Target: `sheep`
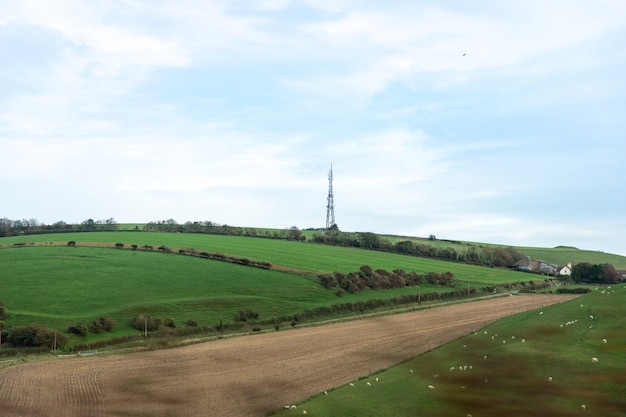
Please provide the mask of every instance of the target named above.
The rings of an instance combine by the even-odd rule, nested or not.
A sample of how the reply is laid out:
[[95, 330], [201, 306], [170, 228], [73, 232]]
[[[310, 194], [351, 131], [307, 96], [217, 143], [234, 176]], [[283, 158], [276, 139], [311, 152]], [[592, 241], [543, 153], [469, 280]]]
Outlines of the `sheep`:
[[303, 414], [306, 415], [307, 413], [307, 411], [305, 410], [303, 410]]
[[410, 373], [414, 373], [413, 369], [410, 369]]
[[354, 383], [349, 383], [349, 386], [354, 387], [355, 386]]
[[324, 391], [324, 395], [328, 395], [328, 392], [326, 391]]
[[540, 314], [538, 315], [542, 315], [543, 313], [543, 311], [542, 311], [538, 313]]
[[594, 357], [592, 357], [592, 363], [596, 363], [598, 362], [598, 358]]
[[520, 341], [523, 343], [527, 342], [526, 341], [524, 338]]
[[586, 406], [587, 405], [583, 404], [582, 403], [581, 408], [584, 412], [586, 410]]
[[372, 384], [368, 381], [366, 384], [367, 386], [371, 386]]
[[607, 343], [607, 339], [605, 338], [603, 338], [602, 341], [603, 344], [606, 344]]
[[485, 360], [489, 357], [487, 355], [484, 355], [483, 359]]
[[292, 405], [291, 404], [290, 409], [292, 409], [292, 410], [297, 408], [297, 406], [296, 405]]
[[428, 389], [433, 390], [436, 388], [432, 385], [428, 385]]
[[548, 382], [552, 382], [553, 379], [551, 375], [549, 378], [548, 376]]
[[375, 381], [378, 382], [379, 380], [378, 376], [377, 378], [376, 376]]
[[592, 315], [590, 315], [590, 319], [593, 320], [594, 320], [594, 316]]

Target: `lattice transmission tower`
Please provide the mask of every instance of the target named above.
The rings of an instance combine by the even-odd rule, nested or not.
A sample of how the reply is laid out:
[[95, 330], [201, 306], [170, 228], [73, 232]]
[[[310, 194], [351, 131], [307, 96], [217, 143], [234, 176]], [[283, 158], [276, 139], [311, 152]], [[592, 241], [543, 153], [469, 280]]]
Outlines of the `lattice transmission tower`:
[[333, 188], [333, 181], [333, 177], [332, 164], [328, 175], [329, 183], [327, 202], [326, 228], [327, 231], [335, 226], [334, 201]]

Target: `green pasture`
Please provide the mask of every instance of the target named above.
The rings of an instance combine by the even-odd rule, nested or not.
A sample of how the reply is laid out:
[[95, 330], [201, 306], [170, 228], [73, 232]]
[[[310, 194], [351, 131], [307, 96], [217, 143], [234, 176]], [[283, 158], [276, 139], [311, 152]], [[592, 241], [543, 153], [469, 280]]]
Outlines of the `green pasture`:
[[597, 251], [584, 250], [568, 247], [545, 248], [519, 247], [518, 249], [525, 254], [533, 258], [545, 260], [562, 265], [566, 265], [569, 261], [573, 264], [583, 262], [587, 262], [593, 264], [612, 264], [617, 270], [626, 270], [626, 257], [618, 255]]
[[308, 416], [340, 415], [345, 417], [390, 416], [520, 416], [571, 416], [588, 415], [608, 417], [624, 416], [626, 408], [626, 335], [626, 290], [623, 284], [608, 289], [604, 287], [573, 300], [505, 318], [481, 330], [394, 367], [354, 382], [355, 387], [343, 386], [303, 402], [294, 410], [283, 410], [274, 415], [281, 417], [300, 415], [306, 410]]
[[[118, 322], [114, 334], [89, 335], [87, 339], [72, 339], [73, 342], [83, 342], [138, 333], [130, 327], [129, 321], [138, 314], [161, 318], [173, 318], [180, 327], [188, 320], [196, 321], [201, 326], [213, 327], [219, 323], [232, 323], [240, 310], [249, 308], [259, 313], [259, 320], [269, 320], [282, 315], [290, 316], [316, 307], [381, 298], [390, 298], [403, 294], [419, 292], [415, 287], [381, 291], [365, 290], [358, 294], [345, 293], [342, 297], [338, 297], [335, 290], [324, 288], [315, 277], [262, 269], [171, 253], [125, 250], [97, 247], [34, 246], [30, 247], [0, 249], [0, 301], [4, 302], [10, 316], [6, 323], [10, 327], [33, 323], [59, 329], [65, 329], [79, 321], [87, 323], [102, 316], [111, 317]], [[423, 293], [442, 289], [432, 286], [422, 286], [419, 291]]]
[[346, 273], [356, 271], [363, 265], [368, 265], [375, 269], [415, 271], [419, 273], [434, 272], [451, 272], [461, 281], [487, 285], [540, 279], [540, 277], [506, 269], [491, 268], [444, 261], [348, 247], [338, 247], [319, 244], [261, 238], [203, 234], [144, 232], [87, 232], [81, 233], [34, 235], [5, 238], [0, 238], [0, 244], [11, 244], [17, 242], [66, 242], [72, 240], [79, 242], [99, 242], [113, 244], [117, 243], [158, 246], [163, 245], [174, 248], [190, 248], [268, 262], [278, 265], [317, 272], [331, 272], [338, 271]]

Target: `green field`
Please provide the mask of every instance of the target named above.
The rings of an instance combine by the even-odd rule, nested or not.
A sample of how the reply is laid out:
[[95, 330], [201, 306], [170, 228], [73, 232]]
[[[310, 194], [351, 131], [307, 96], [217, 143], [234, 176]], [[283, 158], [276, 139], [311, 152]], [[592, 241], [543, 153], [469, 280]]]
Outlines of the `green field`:
[[[415, 287], [381, 291], [364, 290], [357, 294], [346, 293], [339, 298], [334, 289], [326, 289], [312, 276], [255, 268], [207, 259], [157, 251], [129, 250], [95, 247], [33, 246], [0, 249], [0, 265], [2, 288], [0, 296], [10, 314], [6, 323], [8, 327], [33, 323], [62, 330], [80, 321], [87, 323], [102, 316], [111, 317], [117, 322], [116, 330], [111, 334], [90, 335], [86, 338], [71, 337], [71, 343], [87, 343], [102, 339], [140, 333], [130, 327], [130, 320], [139, 314], [165, 319], [172, 318], [181, 327], [188, 319], [210, 328], [221, 322], [232, 323], [240, 310], [249, 308], [259, 313], [259, 320], [270, 320], [279, 316], [292, 316], [308, 309], [340, 303], [357, 302], [378, 298], [391, 298], [397, 295], [418, 292]], [[426, 285], [419, 290], [424, 293], [443, 289]], [[300, 247], [298, 242], [278, 242]], [[273, 241], [259, 240], [264, 243]]]
[[531, 280], [536, 278], [515, 271], [477, 266], [368, 250], [349, 247], [340, 247], [290, 241], [260, 238], [202, 234], [185, 234], [141, 232], [90, 232], [85, 233], [38, 235], [5, 238], [0, 239], [0, 244], [10, 244], [16, 242], [67, 242], [65, 241], [116, 243], [159, 246], [164, 245], [174, 248], [190, 248], [268, 262], [284, 266], [318, 272], [332, 272], [336, 271], [347, 272], [356, 271], [361, 265], [368, 265], [374, 268], [392, 270], [397, 268], [420, 273], [451, 271], [458, 279], [489, 284]]
[[[324, 288], [314, 274], [320, 273], [357, 271], [362, 265], [388, 270], [400, 269], [420, 273], [449, 271], [455, 275], [458, 288], [481, 289], [486, 286], [542, 280], [539, 276], [503, 269], [477, 266], [368, 250], [262, 238], [199, 234], [163, 233], [125, 231], [52, 234], [0, 238], [0, 299], [11, 314], [5, 325], [9, 327], [34, 323], [57, 329], [65, 329], [80, 321], [87, 323], [102, 316], [113, 318], [118, 323], [114, 332], [80, 338], [72, 336], [69, 343], [89, 343], [103, 339], [139, 333], [130, 327], [130, 320], [140, 314], [164, 319], [172, 318], [180, 328], [190, 319], [202, 326], [212, 328], [221, 322], [232, 323], [241, 309], [252, 309], [259, 314], [258, 320], [267, 321], [282, 316], [290, 316], [319, 307], [342, 303], [356, 303], [374, 299], [390, 299], [399, 295], [453, 290], [452, 288], [427, 286], [375, 291], [366, 289], [357, 294], [346, 293], [339, 298], [335, 290]], [[130, 244], [159, 246], [163, 245], [175, 249], [187, 248], [267, 262], [301, 272], [293, 273], [255, 268], [159, 251], [129, 250]], [[103, 243], [111, 247], [83, 247], [80, 242]], [[126, 250], [112, 248], [117, 242], [125, 244]], [[77, 247], [65, 246], [69, 240], [77, 241]], [[17, 243], [25, 243], [26, 247], [11, 247]]]
[[608, 417], [624, 416], [626, 408], [626, 339], [624, 306], [626, 302], [626, 290], [621, 283], [608, 290], [604, 287], [571, 301], [547, 307], [540, 311], [531, 311], [506, 318], [486, 328], [392, 368], [355, 382], [355, 387], [345, 386], [298, 404], [298, 409], [279, 412], [276, 416], [302, 415], [305, 409], [308, 416], [340, 415], [344, 417], [405, 416], [529, 416], [533, 415], [562, 416], [590, 415]]

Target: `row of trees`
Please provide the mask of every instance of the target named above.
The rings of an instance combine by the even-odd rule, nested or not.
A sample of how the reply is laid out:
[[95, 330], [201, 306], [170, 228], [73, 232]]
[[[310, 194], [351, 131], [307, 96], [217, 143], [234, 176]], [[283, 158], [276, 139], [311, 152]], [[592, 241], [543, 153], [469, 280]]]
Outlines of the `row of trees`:
[[[348, 246], [425, 257], [440, 259], [444, 260], [497, 267], [511, 267], [525, 255], [513, 247], [484, 247], [468, 246], [464, 251], [458, 251], [452, 247], [441, 247], [426, 243], [420, 243], [413, 240], [404, 240], [393, 243], [376, 234], [369, 232], [352, 234], [340, 232], [317, 234], [313, 236], [313, 242], [342, 246]], [[437, 240], [432, 235], [429, 240]]]
[[115, 325], [115, 321], [113, 319], [106, 317], [101, 317], [91, 321], [88, 326], [82, 322], [78, 322], [72, 326], [69, 327], [67, 331], [80, 337], [84, 337], [90, 332], [94, 334], [100, 334], [104, 332], [110, 332], [114, 329]]
[[221, 224], [210, 221], [189, 221], [181, 224], [172, 219], [157, 221], [151, 221], [144, 226], [144, 231], [157, 232], [198, 233], [211, 234], [257, 237], [277, 239], [296, 240], [306, 240], [300, 229], [295, 226], [282, 230], [276, 230], [272, 231], [253, 228], [248, 228], [226, 225], [228, 224]]
[[321, 283], [327, 288], [337, 288], [355, 294], [365, 288], [377, 290], [381, 289], [402, 288], [406, 286], [417, 286], [426, 283], [441, 286], [455, 286], [454, 275], [450, 272], [441, 273], [431, 272], [424, 274], [418, 274], [413, 271], [408, 273], [401, 269], [397, 269], [391, 272], [381, 269], [373, 270], [368, 264], [360, 267], [359, 271], [346, 274], [339, 272], [335, 272], [332, 274], [324, 274], [319, 276]]
[[34, 324], [30, 324], [25, 326], [16, 326], [11, 328], [9, 332], [2, 331], [2, 341], [5, 341], [13, 346], [26, 347], [44, 347], [49, 349], [53, 349], [68, 344], [68, 338], [61, 332], [57, 332], [56, 330]]
[[620, 282], [623, 279], [611, 264], [593, 264], [584, 262], [577, 264], [572, 267], [572, 272], [571, 276], [573, 281], [577, 283], [608, 284], [612, 284]]
[[40, 222], [36, 219], [25, 219], [13, 220], [6, 218], [0, 218], [0, 237], [47, 233], [77, 232], [88, 231], [113, 231], [118, 230], [118, 223], [112, 218], [104, 220], [98, 220], [88, 219], [78, 224], [69, 224], [63, 221], [59, 221], [49, 225]]

